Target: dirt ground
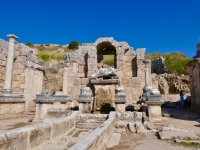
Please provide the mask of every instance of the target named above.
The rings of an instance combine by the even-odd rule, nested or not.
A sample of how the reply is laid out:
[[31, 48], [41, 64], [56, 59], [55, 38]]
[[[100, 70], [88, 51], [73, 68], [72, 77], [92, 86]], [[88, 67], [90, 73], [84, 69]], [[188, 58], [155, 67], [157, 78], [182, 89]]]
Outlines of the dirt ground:
[[[172, 141], [165, 140], [161, 140], [156, 132], [150, 132], [146, 133], [125, 133], [121, 134], [121, 137], [119, 143], [115, 146], [111, 148], [107, 148], [107, 150], [193, 150], [200, 149], [200, 147], [191, 147], [183, 146]], [[193, 131], [197, 134], [200, 134], [200, 114], [197, 113], [193, 111], [189, 108], [183, 108], [177, 107], [179, 108], [173, 107], [175, 108], [162, 107], [162, 113], [166, 113], [171, 115], [171, 117], [162, 117], [164, 124], [164, 126], [168, 126], [171, 125], [175, 127], [176, 128], [183, 129], [191, 131]], [[179, 97], [179, 95], [164, 95], [163, 97], [165, 101], [169, 101], [173, 104], [174, 103], [178, 103]]]

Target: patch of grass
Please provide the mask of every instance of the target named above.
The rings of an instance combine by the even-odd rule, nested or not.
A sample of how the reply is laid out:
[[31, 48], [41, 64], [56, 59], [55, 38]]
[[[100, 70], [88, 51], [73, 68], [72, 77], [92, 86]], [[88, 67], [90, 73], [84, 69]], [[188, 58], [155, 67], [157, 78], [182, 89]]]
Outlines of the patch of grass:
[[103, 64], [105, 64], [109, 66], [114, 66], [114, 55], [104, 55], [103, 58]]
[[[48, 62], [54, 60], [59, 61], [63, 60], [63, 55], [66, 53], [70, 53], [76, 51], [71, 49], [70, 49], [67, 47], [57, 46], [53, 47], [49, 47], [42, 45], [38, 46], [34, 46], [29, 44], [27, 45], [32, 48], [38, 49], [38, 52], [37, 57], [41, 60], [45, 62]], [[56, 50], [58, 50], [60, 48], [64, 50], [64, 52], [57, 53]]]
[[181, 143], [177, 143], [175, 144], [180, 145], [186, 147], [200, 148], [200, 144], [198, 143], [190, 142], [192, 143], [179, 142]]
[[192, 60], [190, 59], [185, 55], [179, 52], [175, 52], [171, 54], [169, 53], [162, 54], [160, 53], [156, 53], [145, 55], [145, 59], [155, 60], [157, 58], [161, 56], [165, 59], [165, 63], [167, 70], [168, 73], [173, 73], [177, 75], [184, 74], [188, 75], [188, 67], [185, 65], [190, 61]]
[[[174, 137], [170, 139], [167, 139], [165, 140], [175, 145], [184, 146], [184, 147], [193, 148], [200, 148], [200, 144], [194, 141], [193, 143], [191, 140], [193, 140], [189, 137], [186, 137], [181, 140], [184, 140], [180, 142], [176, 142], [176, 138]], [[186, 142], [189, 141], [190, 141], [192, 142]]]

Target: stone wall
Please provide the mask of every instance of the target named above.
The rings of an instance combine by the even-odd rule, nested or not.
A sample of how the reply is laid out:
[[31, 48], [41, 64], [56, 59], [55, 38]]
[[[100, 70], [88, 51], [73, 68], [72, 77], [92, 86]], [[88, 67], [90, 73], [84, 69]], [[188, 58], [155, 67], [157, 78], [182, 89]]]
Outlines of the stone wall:
[[[31, 101], [35, 98], [35, 94], [37, 94], [41, 93], [42, 89], [43, 73], [44, 67], [43, 69], [44, 64], [36, 59], [37, 50], [35, 49], [30, 48], [23, 44], [15, 44], [14, 59], [13, 71], [12, 82], [12, 92], [15, 93], [20, 93], [24, 95], [26, 102], [26, 111], [29, 111], [30, 107], [29, 108]], [[1, 92], [4, 86], [5, 75], [6, 67], [6, 60], [7, 56], [8, 46], [9, 43], [1, 39], [0, 40], [0, 90]]]
[[95, 90], [94, 85], [90, 83], [90, 79], [93, 74], [97, 73], [98, 70], [104, 66], [103, 61], [103, 55], [113, 54], [115, 59], [114, 68], [118, 69], [117, 70], [117, 75], [119, 78], [119, 84], [115, 86], [123, 86], [127, 97], [127, 105], [129, 104], [136, 103], [140, 98], [142, 94], [142, 90], [145, 84], [145, 66], [143, 62], [144, 58], [145, 48], [137, 49], [136, 51], [125, 42], [118, 42], [111, 38], [98, 38], [95, 43], [82, 46], [79, 46], [78, 50], [72, 53], [65, 54], [64, 56], [65, 62], [65, 66], [63, 80], [63, 89], [64, 93], [72, 97], [72, 98], [76, 104], [77, 97], [80, 93], [80, 88], [85, 86], [89, 86], [93, 93], [94, 98], [95, 96]]
[[13, 149], [20, 150], [25, 150], [33, 148], [45, 142], [55, 138], [56, 137], [71, 130], [71, 129], [75, 128], [75, 123], [77, 119], [80, 112], [73, 112], [72, 115], [69, 116], [64, 118], [53, 120], [52, 120], [37, 124], [11, 130], [5, 132], [1, 132], [0, 135], [0, 149], [3, 150], [9, 150]]
[[191, 61], [187, 64], [189, 69], [189, 73], [190, 85], [191, 101], [191, 105], [194, 109], [199, 111], [200, 103], [200, 76], [200, 58], [195, 58], [195, 59]]
[[168, 74], [164, 73], [166, 74], [155, 75], [157, 74], [151, 74], [152, 79], [152, 83], [153, 87], [159, 89], [159, 90], [161, 93], [162, 94], [175, 94], [180, 93], [181, 89], [182, 91], [183, 89], [184, 93], [189, 93], [190, 91], [190, 85], [189, 76], [187, 75], [182, 76], [178, 76], [174, 74]]

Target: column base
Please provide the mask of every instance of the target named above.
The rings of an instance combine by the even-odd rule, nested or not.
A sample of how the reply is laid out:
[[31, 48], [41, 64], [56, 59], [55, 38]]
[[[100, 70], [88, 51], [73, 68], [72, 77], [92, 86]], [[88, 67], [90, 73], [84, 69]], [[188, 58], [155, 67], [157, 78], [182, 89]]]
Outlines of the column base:
[[4, 94], [6, 96], [10, 96], [12, 94], [12, 90], [10, 89], [4, 89], [1, 91], [3, 95]]
[[122, 103], [115, 103], [115, 111], [125, 111], [125, 102], [124, 104]]
[[79, 103], [79, 111], [81, 111], [83, 113], [91, 113], [91, 110], [90, 103]]

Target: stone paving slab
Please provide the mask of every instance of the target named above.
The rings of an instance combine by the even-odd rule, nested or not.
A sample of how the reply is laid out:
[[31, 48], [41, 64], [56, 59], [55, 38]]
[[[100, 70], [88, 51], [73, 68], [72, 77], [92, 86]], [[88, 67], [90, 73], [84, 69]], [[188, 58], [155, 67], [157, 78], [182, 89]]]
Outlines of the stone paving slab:
[[119, 141], [120, 141], [121, 135], [120, 133], [113, 133], [113, 136], [112, 134], [111, 138], [108, 143], [106, 147], [108, 148], [112, 147], [116, 145], [118, 145]]

